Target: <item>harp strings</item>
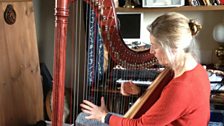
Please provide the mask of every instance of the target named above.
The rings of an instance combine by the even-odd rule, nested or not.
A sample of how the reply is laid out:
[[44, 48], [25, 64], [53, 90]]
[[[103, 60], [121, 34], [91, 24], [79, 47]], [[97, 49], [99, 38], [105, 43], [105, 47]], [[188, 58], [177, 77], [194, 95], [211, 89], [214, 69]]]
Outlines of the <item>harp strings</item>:
[[[108, 12], [109, 14], [104, 17], [98, 16], [104, 11], [103, 4], [104, 1], [100, 1], [99, 6], [95, 5], [96, 1], [91, 0], [87, 5], [84, 14], [82, 9], [83, 1], [75, 1], [72, 3], [72, 11], [71, 11], [73, 15], [69, 17], [72, 21], [71, 22], [71, 33], [67, 35], [73, 34], [69, 37], [71, 40], [71, 57], [73, 58], [68, 57], [71, 61], [69, 62], [71, 67], [69, 76], [70, 80], [70, 87], [72, 88], [69, 93], [74, 94], [70, 96], [70, 114], [73, 116], [70, 116], [70, 123], [74, 120], [80, 111], [80, 106], [79, 106], [83, 99], [87, 99], [99, 105], [101, 95], [104, 95], [106, 102], [107, 107], [109, 107], [109, 111], [117, 113], [124, 114], [127, 109], [127, 104], [131, 98], [128, 98], [120, 95], [119, 90], [119, 85], [115, 82], [114, 78], [126, 77], [127, 73], [120, 73], [113, 68], [119, 63], [115, 63], [109, 55], [109, 52], [117, 50], [114, 47], [108, 48], [105, 47], [105, 41], [102, 40], [102, 32], [107, 32], [110, 36], [114, 35], [116, 30], [115, 28], [111, 30], [111, 27], [117, 27], [110, 24], [109, 20], [110, 20], [114, 17], [109, 17], [108, 15], [112, 13], [115, 13], [112, 7]], [[82, 28], [86, 33], [84, 42], [81, 36], [84, 36], [81, 31]], [[113, 43], [113, 41], [109, 40], [107, 42]], [[123, 62], [122, 66], [127, 66]], [[84, 23], [83, 22], [84, 17], [86, 19]], [[81, 47], [85, 44], [85, 48]], [[84, 24], [85, 27], [80, 27]], [[82, 58], [85, 61], [81, 62]], [[108, 29], [110, 31], [104, 31]], [[126, 58], [131, 58], [130, 56]]]
[[[114, 68], [116, 65], [116, 64], [111, 58], [107, 58], [108, 65], [107, 70], [105, 73], [106, 78], [105, 81], [103, 90], [105, 91], [106, 100], [106, 104], [109, 108], [109, 111], [121, 114], [124, 108], [123, 107], [123, 97], [120, 96], [119, 89], [119, 85], [115, 82], [114, 78], [118, 78], [116, 77], [118, 76], [116, 72], [114, 74]], [[115, 26], [109, 23], [113, 23], [109, 20], [114, 20], [114, 17], [110, 17], [111, 14], [115, 12], [114, 11], [113, 8], [101, 8], [104, 9], [110, 9], [106, 11], [108, 11], [108, 15], [102, 15], [105, 17], [101, 18], [101, 19], [103, 23], [101, 25], [102, 30], [106, 30], [101, 32], [107, 32], [107, 33], [109, 37], [107, 38], [110, 38], [114, 35], [112, 34], [116, 34], [116, 31], [114, 31]], [[115, 47], [110, 48], [106, 48], [106, 45], [105, 48], [105, 52], [118, 51], [113, 48]], [[112, 43], [111, 39], [107, 42]], [[111, 57], [108, 55], [107, 55], [107, 56]], [[104, 11], [103, 9], [102, 12]], [[112, 29], [110, 28], [113, 27]], [[104, 43], [105, 45], [105, 40]]]
[[71, 62], [68, 62], [68, 66], [70, 66], [71, 67], [66, 70], [70, 71], [69, 80], [70, 85], [68, 85], [72, 88], [70, 90], [70, 94], [71, 94], [69, 99], [70, 103], [70, 116], [69, 120], [68, 120], [70, 124], [74, 122], [75, 117], [80, 113], [80, 104], [86, 95], [87, 85], [85, 84], [87, 77], [85, 76], [87, 71], [83, 71], [83, 69], [87, 69], [86, 66], [87, 62], [85, 58], [83, 58], [83, 56], [87, 56], [86, 51], [83, 51], [83, 47], [87, 46], [85, 42], [86, 36], [83, 36], [84, 30], [88, 28], [83, 28], [85, 22], [83, 22], [83, 2], [81, 1], [75, 1], [69, 4], [71, 4], [71, 8], [70, 25], [70, 31], [67, 36], [70, 38], [71, 42], [68, 46], [68, 50], [70, 51], [70, 55], [66, 58]]
[[[111, 27], [117, 27], [110, 24], [109, 20], [115, 17], [110, 17], [106, 15], [102, 15], [105, 17], [98, 16], [104, 11], [103, 5], [103, 1], [99, 1], [99, 6], [95, 5], [96, 1], [91, 0], [85, 7], [85, 11], [80, 10], [83, 3], [79, 1], [73, 2], [73, 6], [72, 10], [73, 14], [71, 20], [76, 20], [72, 22], [72, 49], [71, 54], [73, 58], [71, 64], [75, 66], [72, 67], [71, 76], [71, 87], [73, 87], [74, 94], [73, 107], [73, 112], [72, 118], [74, 119], [80, 111], [80, 103], [84, 99], [88, 99], [96, 104], [100, 105], [100, 97], [104, 95], [106, 104], [109, 109], [109, 111], [121, 114], [124, 114], [129, 106], [129, 102], [133, 101], [134, 97], [127, 97], [121, 96], [119, 92], [121, 86], [115, 82], [117, 81], [113, 78], [124, 78], [129, 75], [126, 73], [120, 73], [113, 68], [119, 63], [115, 63], [110, 56], [109, 53], [111, 50], [116, 51], [114, 47], [110, 48], [106, 48], [105, 43], [102, 38], [102, 32], [108, 32], [108, 34], [112, 36], [116, 30], [115, 28], [111, 30], [110, 26]], [[85, 32], [85, 41], [81, 40], [82, 32], [80, 32], [82, 22], [85, 26], [83, 29]], [[85, 58], [84, 62], [84, 67], [82, 67], [83, 63], [79, 62], [83, 58], [83, 54]], [[86, 48], [80, 50], [82, 44], [86, 44]], [[114, 13], [113, 7], [107, 13]], [[127, 66], [123, 62], [122, 66]], [[85, 20], [84, 24], [82, 19], [86, 19]], [[85, 75], [82, 79], [81, 75]], [[107, 41], [112, 43], [112, 40]], [[84, 14], [84, 17], [80, 16]], [[104, 31], [108, 29], [110, 31]], [[131, 58], [130, 56], [126, 58]], [[120, 67], [116, 69], [121, 69]], [[107, 29], [103, 28], [107, 27]]]
[[[74, 74], [75, 74], [76, 65], [74, 65], [76, 60], [75, 51], [77, 49], [74, 49], [78, 47], [76, 45], [75, 47], [75, 42], [76, 36], [75, 38], [75, 33], [77, 29], [75, 29], [75, 26], [78, 26], [74, 24], [75, 22], [75, 17], [73, 16], [74, 15], [75, 12], [74, 8], [75, 10], [74, 6], [73, 6], [72, 10], [72, 14], [73, 14], [72, 16], [70, 16], [72, 21], [71, 24], [72, 29], [71, 30], [71, 35], [72, 33], [71, 40], [71, 59], [70, 64], [71, 68], [70, 75], [70, 84], [69, 86], [71, 87], [70, 94], [71, 94], [69, 98], [70, 102], [70, 106], [69, 109], [70, 113], [69, 122], [71, 125], [73, 122], [74, 117], [75, 113], [75, 110], [76, 108], [73, 109], [72, 106], [73, 108], [73, 100], [75, 100], [72, 95], [73, 93], [72, 94], [73, 90], [75, 94], [76, 93], [76, 89], [75, 91], [77, 85], [74, 85], [75, 81], [74, 83], [75, 78]], [[74, 3], [72, 3], [73, 5], [74, 5]]]
[[[88, 96], [92, 96], [89, 98], [87, 98], [88, 100], [95, 101], [96, 98], [94, 93], [91, 92], [91, 89], [94, 88], [95, 85], [94, 80], [95, 72], [94, 74], [95, 67], [94, 62], [95, 64], [95, 52], [94, 47], [95, 47], [94, 43], [96, 32], [95, 34], [96, 30], [94, 26], [95, 26], [95, 24], [94, 13], [90, 6], [92, 6], [90, 5], [94, 3], [90, 3], [89, 7], [87, 4], [87, 8], [89, 8], [87, 14], [88, 12], [88, 30], [87, 28], [88, 32], [88, 40], [87, 38], [88, 45], [87, 43], [88, 47], [87, 49], [88, 49], [87, 53], [88, 51], [87, 62], [88, 67], [87, 70], [87, 86], [88, 88], [86, 94], [87, 92], [86, 97]], [[91, 94], [88, 94], [89, 93]]]
[[[81, 90], [79, 89], [82, 89], [82, 87], [85, 87], [86, 85], [81, 86], [81, 83], [86, 82], [86, 79], [84, 75], [83, 80], [83, 81], [80, 80], [81, 76], [81, 72], [77, 73], [78, 80], [79, 80], [77, 84], [78, 88], [77, 86], [78, 91], [79, 91], [76, 100], [77, 98], [77, 102], [78, 104], [82, 95], [83, 97], [83, 93], [85, 92], [80, 92]], [[83, 6], [83, 2], [81, 1], [79, 1], [79, 5], [78, 3], [79, 7], [77, 7], [77, 12], [79, 13], [77, 18], [78, 18], [79, 21], [78, 22], [77, 27], [80, 29], [82, 29], [81, 25], [82, 27], [83, 17], [82, 19], [83, 11], [82, 9], [84, 8], [80, 7], [81, 6]], [[82, 42], [83, 41], [81, 37], [82, 32], [78, 31], [77, 31], [79, 38], [78, 42], [78, 46], [77, 46], [79, 50], [78, 52], [79, 57], [80, 55], [79, 59], [81, 60], [83, 55], [81, 55], [83, 52], [85, 57], [86, 53], [85, 51], [81, 51], [80, 48], [81, 50], [81, 45], [85, 44], [83, 45], [87, 44]], [[79, 64], [77, 69], [79, 70], [77, 71], [83, 71], [79, 69], [83, 68], [80, 66], [82, 65], [81, 62], [78, 62], [78, 64]], [[79, 103], [78, 106], [77, 104], [78, 109], [77, 112], [80, 112], [78, 111], [80, 108]], [[83, 62], [85, 65], [86, 63], [85, 58]], [[85, 70], [86, 65], [82, 66], [84, 67]], [[85, 76], [85, 72], [84, 70], [84, 74]], [[85, 88], [83, 88], [84, 90]]]
[[[118, 29], [117, 28], [117, 19], [118, 18], [109, 16], [116, 16], [114, 8], [110, 6], [108, 7], [104, 7], [103, 3], [110, 1], [101, 0], [90, 0], [83, 11], [83, 1], [73, 1], [72, 12], [73, 15], [69, 17], [72, 21], [71, 27], [71, 34], [70, 38], [72, 42], [71, 49], [71, 56], [70, 69], [71, 73], [70, 78], [70, 85], [73, 90], [73, 101], [70, 95], [70, 104], [74, 103], [70, 109], [70, 113], [72, 113], [72, 117], [70, 117], [70, 122], [72, 122], [80, 112], [80, 104], [83, 99], [88, 99], [96, 104], [100, 105], [100, 97], [103, 96], [105, 97], [106, 104], [109, 109], [109, 111], [121, 114], [125, 113], [135, 100], [135, 96], [129, 97], [121, 96], [120, 92], [120, 85], [115, 81], [120, 78], [124, 79], [129, 80], [128, 76], [129, 72], [122, 72], [120, 71], [133, 70], [139, 70], [139, 66], [133, 62], [129, 63], [125, 58], [130, 59], [132, 58], [132, 54], [129, 49], [124, 49], [121, 45], [123, 44], [122, 41], [117, 34]], [[111, 52], [115, 52], [120, 53], [124, 52], [127, 57], [123, 58], [121, 53], [120, 57], [112, 56]], [[147, 63], [141, 65], [148, 67]], [[117, 49], [120, 47], [123, 48], [118, 51]], [[96, 6], [97, 1], [100, 3]], [[129, 67], [131, 63], [131, 69]], [[118, 65], [123, 67], [117, 67]], [[122, 62], [117, 62], [120, 60]], [[84, 36], [84, 39], [81, 37]], [[107, 13], [103, 12], [107, 11]], [[137, 60], [134, 62], [138, 62]]]
[[87, 71], [87, 87], [86, 98], [95, 103], [99, 100], [99, 94], [98, 96], [97, 91], [99, 88], [99, 80], [103, 77], [101, 77], [103, 73], [103, 68], [102, 66], [103, 62], [102, 57], [104, 53], [103, 50], [102, 41], [103, 43], [102, 38], [99, 33], [99, 27], [98, 23], [96, 19], [96, 13], [94, 13], [95, 6], [94, 5], [94, 1], [93, 1], [88, 5], [87, 6], [87, 13], [88, 17], [85, 18], [88, 19], [86, 24], [88, 29], [85, 30], [89, 31], [86, 33], [88, 34], [87, 39], [88, 46], [87, 51], [88, 52], [87, 59], [87, 66], [88, 64]]
[[[100, 29], [101, 29], [100, 16], [96, 16], [98, 15], [93, 11], [96, 9], [98, 9], [98, 6], [95, 6], [95, 1], [92, 1], [87, 5], [86, 10], [86, 21], [87, 41], [87, 67], [87, 83], [85, 98], [97, 104], [99, 104], [100, 98], [101, 96], [100, 91], [104, 89], [108, 75], [107, 73], [105, 74], [105, 70], [107, 66], [105, 66], [105, 65], [107, 61], [103, 59], [106, 58], [103, 56], [106, 56], [104, 52], [105, 48], [103, 42]], [[108, 68], [106, 71], [109, 71]]]
[[[110, 24], [109, 20], [113, 18], [106, 15], [101, 15], [103, 12], [105, 8], [103, 8], [103, 3], [99, 3], [100, 7], [95, 5], [95, 1], [91, 1], [87, 7], [87, 13], [88, 17], [85, 18], [90, 20], [86, 23], [88, 26], [86, 30], [88, 35], [88, 48], [87, 65], [88, 63], [87, 74], [87, 81], [86, 98], [97, 104], [100, 104], [100, 96], [104, 96], [106, 103], [106, 104], [109, 108], [110, 111], [118, 113], [125, 113], [125, 108], [126, 110], [128, 106], [124, 106], [130, 101], [128, 100], [133, 100], [133, 96], [128, 98], [120, 95], [119, 90], [119, 86], [113, 78], [119, 78], [119, 76], [123, 76], [123, 77], [127, 76], [127, 73], [122, 73], [120, 74], [114, 71], [113, 67], [115, 66], [114, 62], [108, 58], [108, 56], [107, 52], [113, 51], [117, 51], [113, 48], [115, 47], [109, 48], [105, 48], [104, 43], [105, 45], [105, 40], [103, 43], [101, 34], [102, 32], [106, 32], [110, 35], [109, 38], [113, 35], [116, 29], [115, 28], [111, 30], [110, 26], [111, 27], [117, 27]], [[114, 13], [114, 11], [112, 7], [111, 9], [107, 10], [109, 14]], [[111, 39], [108, 41], [112, 43]], [[97, 12], [93, 10], [97, 10], [98, 14]], [[126, 66], [126, 64], [122, 65]], [[103, 16], [105, 17], [100, 17]]]
[[[77, 113], [77, 106], [73, 105], [73, 103], [76, 103], [76, 96], [78, 96], [79, 92], [79, 90], [77, 90], [77, 86], [79, 85], [75, 84], [79, 81], [78, 78], [77, 76], [76, 78], [76, 72], [79, 65], [78, 60], [77, 50], [78, 46], [76, 42], [78, 41], [78, 36], [77, 32], [78, 20], [77, 22], [78, 16], [74, 14], [77, 10], [78, 4], [75, 0], [75, 2], [71, 3], [72, 7], [71, 14], [70, 19], [71, 17], [71, 30], [70, 30], [72, 35], [71, 36], [71, 46], [68, 46], [68, 50], [70, 51], [70, 56], [72, 56], [67, 58], [70, 59], [71, 59], [68, 65], [69, 66], [70, 66], [70, 80], [69, 84], [70, 88], [71, 88], [70, 93], [71, 94], [69, 99], [70, 101], [70, 106], [69, 110], [70, 112], [69, 123], [71, 124], [73, 121], [74, 117]], [[73, 93], [73, 97], [72, 95]]]

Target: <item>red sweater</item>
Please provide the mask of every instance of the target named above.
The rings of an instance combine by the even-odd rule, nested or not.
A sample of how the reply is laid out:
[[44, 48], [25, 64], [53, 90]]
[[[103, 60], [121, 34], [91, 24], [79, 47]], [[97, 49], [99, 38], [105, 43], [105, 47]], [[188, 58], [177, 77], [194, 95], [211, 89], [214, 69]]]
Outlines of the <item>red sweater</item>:
[[197, 65], [194, 69], [186, 72], [179, 77], [175, 78], [169, 82], [169, 84], [164, 88], [160, 97], [157, 102], [138, 119], [130, 119], [124, 118], [114, 115], [111, 116], [109, 120], [109, 125], [112, 126], [207, 126], [210, 118], [210, 84], [206, 70], [200, 65]]

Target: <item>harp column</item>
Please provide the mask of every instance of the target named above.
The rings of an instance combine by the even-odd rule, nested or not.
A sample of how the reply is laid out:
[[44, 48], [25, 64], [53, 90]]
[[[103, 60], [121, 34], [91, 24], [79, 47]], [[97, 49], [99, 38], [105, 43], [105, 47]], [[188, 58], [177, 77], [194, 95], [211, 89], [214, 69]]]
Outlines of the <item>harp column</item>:
[[54, 41], [54, 55], [53, 74], [53, 101], [52, 120], [52, 126], [62, 126], [63, 121], [64, 99], [64, 93], [65, 71], [66, 51], [67, 31], [68, 18], [69, 14], [69, 7], [68, 9], [69, 4], [69, 0], [55, 0], [55, 22]]

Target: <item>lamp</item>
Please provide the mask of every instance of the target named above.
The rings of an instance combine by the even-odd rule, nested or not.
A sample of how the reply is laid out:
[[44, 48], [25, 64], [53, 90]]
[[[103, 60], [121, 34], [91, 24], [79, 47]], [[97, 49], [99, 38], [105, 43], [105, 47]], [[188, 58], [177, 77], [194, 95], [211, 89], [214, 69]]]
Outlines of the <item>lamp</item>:
[[215, 40], [219, 43], [219, 47], [215, 50], [215, 53], [219, 60], [218, 63], [215, 64], [215, 68], [219, 69], [223, 69], [224, 67], [224, 23], [219, 23], [221, 24], [216, 25], [213, 30], [213, 36], [214, 40]]

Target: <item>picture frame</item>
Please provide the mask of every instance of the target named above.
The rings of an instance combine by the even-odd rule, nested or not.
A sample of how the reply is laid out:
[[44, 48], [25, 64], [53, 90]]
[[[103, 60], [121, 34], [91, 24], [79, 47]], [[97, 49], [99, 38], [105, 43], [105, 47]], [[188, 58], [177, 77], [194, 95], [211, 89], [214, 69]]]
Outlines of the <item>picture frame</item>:
[[185, 4], [185, 0], [143, 0], [142, 7], [144, 8], [148, 8], [151, 7], [149, 8], [154, 7], [175, 7], [184, 6]]

